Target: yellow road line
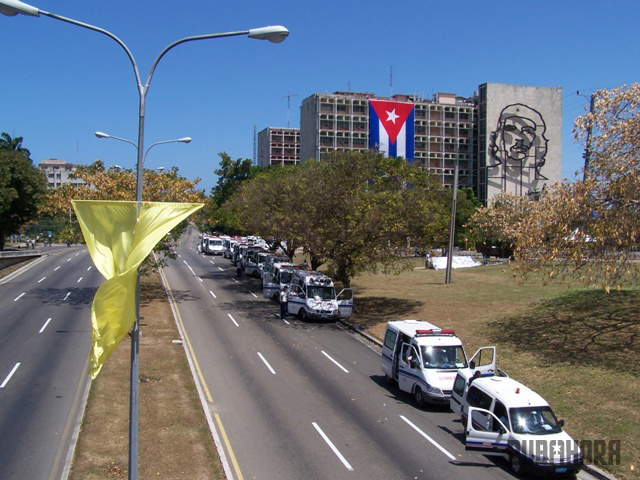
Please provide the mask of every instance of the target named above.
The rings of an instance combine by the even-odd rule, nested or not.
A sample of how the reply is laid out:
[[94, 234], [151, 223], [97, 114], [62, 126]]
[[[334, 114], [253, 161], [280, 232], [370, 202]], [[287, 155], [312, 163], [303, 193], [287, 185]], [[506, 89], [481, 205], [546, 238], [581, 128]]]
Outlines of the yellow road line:
[[[194, 363], [195, 368], [209, 403], [213, 403], [212, 397], [203, 376], [193, 349], [185, 329], [183, 321], [179, 311], [178, 306], [176, 302], [171, 289], [168, 282], [165, 276], [165, 282], [175, 310], [179, 322], [181, 326], [182, 333]], [[164, 276], [164, 272], [161, 272], [163, 276]]]
[[[196, 358], [195, 353], [190, 342], [181, 316], [176, 302], [171, 289], [163, 271], [159, 271], [164, 278], [166, 287], [173, 303], [174, 309], [181, 327], [182, 333], [188, 348], [201, 384], [209, 402], [213, 404], [213, 400], [203, 376]], [[236, 476], [238, 480], [243, 480], [243, 476], [236, 458], [219, 415], [215, 412], [214, 416], [220, 432], [223, 438], [224, 443], [234, 468]]]
[[244, 480], [234, 453], [232, 449], [219, 415], [216, 412], [215, 417], [219, 429], [221, 433], [226, 446], [237, 476], [238, 480]]

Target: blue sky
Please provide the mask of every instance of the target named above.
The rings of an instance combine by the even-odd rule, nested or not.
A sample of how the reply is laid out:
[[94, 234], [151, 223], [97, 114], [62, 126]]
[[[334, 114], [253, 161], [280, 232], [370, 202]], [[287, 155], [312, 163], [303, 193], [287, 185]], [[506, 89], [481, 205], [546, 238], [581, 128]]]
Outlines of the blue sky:
[[[485, 82], [563, 88], [563, 176], [570, 178], [581, 167], [583, 147], [572, 141], [573, 120], [583, 112], [592, 91], [636, 82], [640, 77], [638, 58], [640, 3], [636, 0], [604, 2], [591, 0], [546, 0], [507, 2], [502, 0], [336, 1], [309, 2], [302, 0], [223, 2], [209, 0], [149, 1], [34, 0], [31, 4], [43, 10], [101, 27], [119, 37], [132, 51], [144, 80], [156, 56], [171, 42], [187, 36], [242, 30], [269, 25], [285, 25], [291, 32], [285, 43], [277, 44], [240, 37], [199, 41], [178, 46], [161, 59], [147, 95], [145, 145], [190, 135], [192, 144], [157, 145], [147, 157], [146, 168], [177, 166], [184, 177], [202, 179], [199, 185], [208, 194], [214, 184], [219, 152], [226, 151], [233, 158], [253, 158], [253, 130], [288, 125], [287, 95], [291, 95], [290, 126], [298, 127], [300, 102], [312, 93], [351, 90], [385, 95], [400, 93], [419, 93], [427, 97], [442, 91], [470, 97]], [[122, 49], [109, 37], [46, 17], [0, 16], [0, 42], [3, 46], [2, 58], [0, 130], [23, 138], [35, 164], [52, 157], [86, 165], [100, 158], [107, 165], [135, 166], [136, 150], [126, 143], [94, 137], [95, 130], [137, 141], [138, 93], [131, 65]]]

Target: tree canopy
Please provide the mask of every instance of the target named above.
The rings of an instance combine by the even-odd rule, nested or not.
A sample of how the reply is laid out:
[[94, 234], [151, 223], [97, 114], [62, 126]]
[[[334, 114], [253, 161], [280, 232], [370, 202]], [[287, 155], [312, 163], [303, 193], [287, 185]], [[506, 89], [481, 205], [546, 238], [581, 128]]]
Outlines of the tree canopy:
[[21, 147], [22, 138], [12, 139], [4, 132], [0, 144], [0, 250], [4, 250], [5, 236], [13, 233], [17, 233], [22, 226], [38, 218], [39, 208], [47, 193], [47, 183], [45, 177], [32, 163], [28, 150]]
[[447, 229], [448, 213], [445, 189], [429, 175], [413, 167], [403, 159], [388, 158], [376, 152], [333, 152], [321, 161], [309, 160], [296, 167], [273, 169], [243, 183], [225, 205], [236, 217], [241, 226], [252, 232], [267, 238], [284, 241], [290, 250], [301, 246], [310, 254], [313, 268], [328, 260], [335, 276], [347, 287], [351, 278], [360, 271], [377, 269], [398, 270], [407, 267], [405, 254], [410, 243], [428, 243]]

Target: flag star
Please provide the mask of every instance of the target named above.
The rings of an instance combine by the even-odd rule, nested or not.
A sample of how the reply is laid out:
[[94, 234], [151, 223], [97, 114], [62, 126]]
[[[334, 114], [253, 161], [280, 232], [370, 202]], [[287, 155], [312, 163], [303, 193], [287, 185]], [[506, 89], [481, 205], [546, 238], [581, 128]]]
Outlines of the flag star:
[[394, 124], [396, 123], [396, 119], [400, 116], [395, 113], [395, 109], [391, 110], [393, 111], [386, 111], [386, 112], [388, 116], [387, 121], [390, 121], [394, 123]]
[[560, 445], [557, 444], [553, 446], [554, 454], [555, 455], [560, 455], [561, 449]]

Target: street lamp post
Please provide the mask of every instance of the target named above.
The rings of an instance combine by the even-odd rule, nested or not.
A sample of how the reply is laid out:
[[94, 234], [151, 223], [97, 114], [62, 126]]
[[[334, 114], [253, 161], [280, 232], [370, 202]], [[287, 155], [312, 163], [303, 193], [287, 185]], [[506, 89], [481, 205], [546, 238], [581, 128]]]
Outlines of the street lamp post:
[[[182, 137], [182, 138], [170, 140], [161, 141], [154, 143], [150, 146], [147, 149], [143, 156], [143, 167], [147, 155], [152, 148], [157, 145], [171, 143], [190, 143], [193, 139], [190, 137]], [[127, 139], [118, 137], [101, 132], [95, 132], [95, 136], [98, 138], [108, 138], [117, 140], [128, 143], [132, 145], [137, 149], [138, 147], [135, 143]], [[158, 168], [164, 170], [164, 167]]]
[[[186, 37], [176, 41], [164, 48], [153, 62], [145, 83], [142, 83], [136, 62], [128, 47], [115, 35], [101, 28], [41, 10], [18, 0], [0, 0], [0, 13], [9, 16], [20, 14], [31, 16], [45, 16], [101, 33], [111, 38], [122, 47], [130, 61], [133, 68], [139, 95], [139, 112], [137, 154], [137, 174], [136, 197], [139, 216], [142, 200], [142, 184], [144, 157], [145, 102], [152, 77], [158, 63], [168, 51], [183, 43], [200, 40], [245, 35], [251, 38], [269, 41], [275, 43], [279, 43], [285, 40], [290, 32], [283, 26], [270, 26], [240, 31]], [[138, 277], [136, 288], [136, 319], [132, 329], [131, 364], [131, 394], [129, 448], [129, 479], [138, 479], [138, 473], [138, 374], [139, 332], [139, 300], [140, 286]]]

